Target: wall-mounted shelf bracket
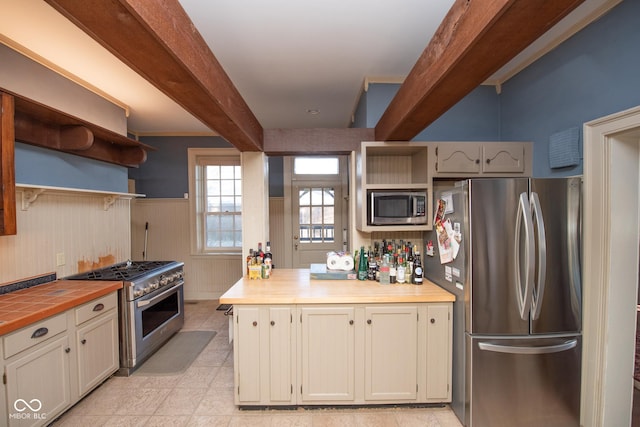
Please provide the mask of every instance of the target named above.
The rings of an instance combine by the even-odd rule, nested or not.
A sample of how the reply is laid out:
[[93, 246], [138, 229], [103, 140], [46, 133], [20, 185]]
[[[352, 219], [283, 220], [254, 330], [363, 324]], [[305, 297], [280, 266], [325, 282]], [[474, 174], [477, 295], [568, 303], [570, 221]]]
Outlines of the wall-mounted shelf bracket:
[[46, 190], [42, 188], [32, 188], [30, 189], [25, 189], [22, 193], [22, 199], [21, 208], [23, 211], [27, 211], [32, 203], [36, 201], [39, 195], [43, 193]]

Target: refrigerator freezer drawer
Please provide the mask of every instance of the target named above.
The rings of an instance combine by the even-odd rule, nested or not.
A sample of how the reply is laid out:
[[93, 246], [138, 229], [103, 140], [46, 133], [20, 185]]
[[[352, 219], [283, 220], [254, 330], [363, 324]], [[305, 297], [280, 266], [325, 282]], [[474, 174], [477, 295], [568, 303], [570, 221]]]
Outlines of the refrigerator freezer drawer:
[[467, 349], [471, 357], [468, 368], [467, 396], [470, 400], [466, 423], [467, 427], [494, 427], [509, 426], [531, 427], [535, 426], [562, 427], [579, 426], [581, 358], [581, 336], [542, 338], [486, 339], [466, 335]]

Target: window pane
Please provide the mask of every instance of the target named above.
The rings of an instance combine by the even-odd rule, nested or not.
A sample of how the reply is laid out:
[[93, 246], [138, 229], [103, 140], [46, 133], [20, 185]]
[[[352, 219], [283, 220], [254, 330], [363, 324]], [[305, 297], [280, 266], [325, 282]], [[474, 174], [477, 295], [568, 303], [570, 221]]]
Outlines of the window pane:
[[237, 179], [233, 182], [235, 182], [235, 195], [240, 196], [242, 195], [242, 183], [240, 179]]
[[310, 240], [310, 231], [309, 227], [303, 227], [301, 226], [299, 230], [299, 238], [301, 242], [309, 242]]
[[322, 207], [313, 207], [312, 210], [312, 218], [311, 223], [314, 224], [322, 224], [322, 211], [323, 211]]
[[334, 208], [329, 206], [324, 208], [324, 212], [323, 219], [324, 224], [334, 224]]
[[233, 180], [221, 180], [220, 183], [220, 194], [223, 195], [232, 195], [234, 194], [235, 186], [235, 181]]
[[322, 196], [323, 196], [321, 188], [314, 188], [313, 190], [312, 188], [311, 200], [311, 204], [314, 205], [318, 206], [323, 204], [323, 200]]
[[241, 212], [242, 210], [242, 197], [238, 196], [236, 197], [235, 198], [235, 212]]
[[212, 231], [214, 230], [218, 230], [220, 226], [220, 221], [218, 216], [216, 215], [207, 215], [206, 219], [207, 229]]
[[299, 205], [301, 206], [306, 205], [310, 205], [310, 189], [306, 188], [304, 189], [299, 190]]
[[334, 205], [335, 203], [335, 190], [332, 188], [325, 188], [324, 191], [324, 205]]
[[337, 175], [339, 171], [339, 162], [338, 158], [332, 157], [333, 158], [319, 157], [296, 157], [294, 160], [294, 173], [304, 175], [316, 174], [321, 175]]
[[299, 211], [299, 224], [310, 224], [311, 220], [311, 208], [307, 207], [301, 207]]
[[207, 211], [210, 212], [220, 212], [220, 197], [208, 197], [207, 200]]
[[207, 180], [207, 194], [210, 195], [220, 195], [220, 181], [218, 180]]
[[206, 166], [206, 179], [219, 179], [220, 177], [220, 166], [214, 165], [208, 165], [210, 166]]
[[221, 166], [220, 177], [222, 179], [234, 179], [234, 173], [236, 166]]
[[220, 218], [220, 227], [224, 230], [233, 230], [234, 226], [234, 220], [233, 216], [229, 215], [222, 215]]

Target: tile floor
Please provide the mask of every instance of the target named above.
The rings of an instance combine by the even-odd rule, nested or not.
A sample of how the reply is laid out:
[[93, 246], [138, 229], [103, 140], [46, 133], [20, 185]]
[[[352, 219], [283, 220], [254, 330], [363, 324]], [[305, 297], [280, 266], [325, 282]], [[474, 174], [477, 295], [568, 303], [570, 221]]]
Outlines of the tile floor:
[[327, 426], [436, 427], [461, 427], [459, 421], [449, 408], [358, 408], [263, 410], [240, 410], [233, 404], [233, 363], [232, 346], [228, 342], [228, 328], [227, 319], [221, 311], [215, 311], [218, 301], [200, 301], [185, 304], [185, 330], [216, 330], [217, 334], [185, 373], [174, 376], [148, 376], [112, 377], [73, 407], [53, 423], [54, 427], [143, 426], [223, 426], [227, 427], [250, 426], [301, 426], [323, 427]]

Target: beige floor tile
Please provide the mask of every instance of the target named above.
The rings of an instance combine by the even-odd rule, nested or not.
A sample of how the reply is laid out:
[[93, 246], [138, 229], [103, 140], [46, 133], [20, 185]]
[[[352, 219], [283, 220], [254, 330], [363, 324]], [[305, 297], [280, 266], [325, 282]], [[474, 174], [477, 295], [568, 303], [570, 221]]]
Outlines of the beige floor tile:
[[171, 416], [162, 416], [154, 415], [149, 418], [144, 427], [182, 427], [186, 426], [189, 421], [191, 415]]
[[187, 422], [187, 427], [228, 427], [230, 422], [231, 418], [230, 416], [192, 416], [188, 423]]
[[153, 415], [163, 401], [173, 390], [165, 388], [160, 389], [150, 388], [143, 388], [139, 389], [136, 389], [135, 392], [128, 396], [124, 395], [126, 398], [122, 400], [120, 405], [115, 412], [116, 415]]
[[207, 391], [206, 389], [192, 388], [175, 388], [164, 400], [158, 407], [154, 414], [155, 415], [192, 415]]
[[319, 412], [311, 411], [312, 417], [313, 427], [355, 427], [359, 424], [357, 424], [355, 415], [351, 413], [327, 412]]
[[115, 416], [110, 418], [104, 425], [106, 427], [143, 427], [146, 423], [149, 418], [148, 416], [140, 416], [127, 415], [123, 416]]

